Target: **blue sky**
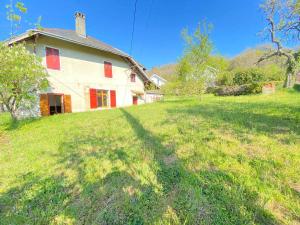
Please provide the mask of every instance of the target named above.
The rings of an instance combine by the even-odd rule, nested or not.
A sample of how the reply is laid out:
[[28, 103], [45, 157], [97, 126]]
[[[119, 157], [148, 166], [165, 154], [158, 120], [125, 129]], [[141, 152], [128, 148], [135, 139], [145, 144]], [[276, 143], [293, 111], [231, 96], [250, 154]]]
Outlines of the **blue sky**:
[[[214, 28], [211, 36], [215, 46], [215, 53], [221, 54], [228, 57], [232, 57], [246, 49], [260, 44], [264, 41], [258, 34], [264, 26], [264, 20], [259, 6], [261, 0], [155, 0], [138, 0], [136, 20], [136, 26], [133, 45], [133, 56], [141, 63], [149, 68], [160, 65], [176, 62], [182, 53], [184, 45], [180, 35], [182, 29], [186, 27], [192, 30], [197, 26], [198, 22], [204, 19], [213, 24]], [[69, 29], [74, 29], [74, 15], [75, 11], [81, 11], [85, 13], [87, 17], [87, 33], [128, 53], [130, 48], [131, 35], [133, 19], [134, 0], [49, 0], [23, 0], [28, 9], [28, 13], [23, 19], [34, 22], [38, 16], [42, 16], [42, 27], [55, 27]], [[9, 35], [10, 29], [9, 23], [6, 19], [5, 3], [9, 3], [9, 0], [2, 0], [0, 4], [0, 40], [6, 39]], [[29, 26], [23, 23], [21, 31], [29, 28]]]

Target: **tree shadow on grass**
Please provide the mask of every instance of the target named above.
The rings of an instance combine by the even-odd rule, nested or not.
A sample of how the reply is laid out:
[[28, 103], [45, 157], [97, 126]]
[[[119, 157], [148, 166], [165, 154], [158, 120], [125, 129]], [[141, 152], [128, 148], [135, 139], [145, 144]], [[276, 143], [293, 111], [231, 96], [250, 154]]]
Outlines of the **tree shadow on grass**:
[[0, 194], [0, 224], [49, 224], [55, 220], [56, 216], [60, 215], [63, 210], [66, 206], [70, 197], [70, 187], [67, 186], [62, 177], [50, 177], [44, 178], [38, 177], [31, 173], [27, 173], [20, 178], [22, 180], [22, 184], [11, 189], [4, 193]]
[[[38, 177], [33, 174], [26, 175], [22, 184], [0, 195], [0, 217], [4, 223], [12, 224], [46, 224], [72, 221], [76, 224], [179, 224], [278, 224], [275, 218], [267, 212], [259, 202], [257, 193], [251, 191], [240, 184], [229, 174], [220, 170], [201, 170], [197, 172], [192, 172], [185, 168], [183, 162], [177, 158], [174, 147], [167, 147], [162, 144], [164, 140], [145, 128], [138, 119], [126, 110], [121, 109], [122, 112], [138, 141], [121, 146], [118, 139], [114, 139], [104, 134], [99, 136], [95, 133], [92, 135], [71, 137], [64, 142], [60, 144], [60, 152], [57, 156], [59, 170], [63, 171], [61, 175], [45, 178]], [[136, 144], [140, 150], [136, 155], [145, 154], [147, 165], [153, 174], [152, 178], [146, 175], [144, 170], [135, 166], [136, 158], [129, 154], [131, 148], [136, 148]], [[173, 137], [164, 136], [165, 139]]]
[[170, 204], [179, 217], [181, 223], [186, 222], [189, 224], [247, 224], [251, 223], [264, 224], [279, 224], [274, 217], [260, 206], [258, 202], [258, 194], [250, 191], [232, 179], [230, 175], [218, 170], [214, 171], [205, 170], [195, 173], [187, 170], [179, 159], [175, 160], [171, 165], [165, 160], [168, 155], [175, 155], [175, 149], [168, 149], [161, 144], [161, 140], [143, 127], [139, 120], [134, 117], [127, 110], [121, 110], [134, 131], [136, 136], [143, 142], [147, 149], [151, 151], [154, 155], [154, 161], [160, 166], [156, 174], [158, 181], [162, 184], [164, 196], [168, 196], [171, 193], [176, 192], [176, 196]]
[[[112, 143], [111, 138], [104, 135], [100, 138], [97, 136], [85, 136], [75, 137], [61, 144], [60, 148], [60, 152], [57, 156], [59, 159], [59, 163], [63, 168], [74, 171], [77, 177], [74, 182], [75, 192], [77, 192], [76, 197], [71, 200], [66, 211], [71, 218], [75, 218], [76, 224], [144, 224], [148, 221], [155, 221], [155, 217], [158, 212], [155, 213], [155, 203], [160, 202], [160, 197], [151, 182], [142, 183], [140, 179], [144, 178], [142, 172], [132, 167], [134, 162], [122, 147], [115, 147]], [[107, 168], [102, 167], [101, 163], [107, 165]], [[120, 168], [120, 161], [125, 168]], [[99, 171], [100, 166], [103, 170]]]
[[24, 126], [37, 122], [41, 120], [41, 118], [37, 118], [39, 117], [35, 118], [29, 118], [17, 121], [11, 120], [13, 119], [8, 119], [4, 122], [1, 124], [0, 125], [3, 125], [5, 128], [5, 130], [10, 131], [16, 130], [22, 128]]

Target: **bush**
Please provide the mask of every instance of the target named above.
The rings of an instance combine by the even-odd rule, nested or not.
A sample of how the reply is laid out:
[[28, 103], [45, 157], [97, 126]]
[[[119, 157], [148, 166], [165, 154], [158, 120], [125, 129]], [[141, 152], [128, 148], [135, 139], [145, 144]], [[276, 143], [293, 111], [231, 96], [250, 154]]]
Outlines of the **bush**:
[[234, 86], [226, 86], [220, 87], [215, 91], [215, 95], [220, 96], [235, 96], [253, 94], [257, 94], [262, 92], [263, 83], [253, 83], [251, 84], [240, 85]]
[[216, 84], [219, 86], [227, 85], [232, 86], [233, 84], [233, 80], [234, 72], [232, 71], [221, 71], [223, 72], [219, 72], [219, 75], [218, 73]]
[[207, 94], [215, 94], [216, 92], [219, 88], [219, 86], [215, 86], [213, 87], [207, 87], [206, 91], [204, 92]]
[[300, 92], [300, 84], [295, 84], [294, 86], [294, 90], [295, 90], [299, 92]]
[[234, 75], [233, 80], [233, 84], [236, 85], [243, 85], [248, 84], [265, 81], [267, 80], [267, 74], [262, 71], [262, 70], [255, 68], [251, 68], [249, 69], [241, 70], [236, 72]]

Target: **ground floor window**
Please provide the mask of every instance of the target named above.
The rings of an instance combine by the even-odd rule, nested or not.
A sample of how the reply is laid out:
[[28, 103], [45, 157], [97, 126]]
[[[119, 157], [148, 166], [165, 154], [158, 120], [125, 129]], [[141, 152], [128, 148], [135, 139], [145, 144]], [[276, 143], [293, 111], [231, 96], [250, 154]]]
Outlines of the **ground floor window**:
[[94, 89], [90, 89], [90, 105], [91, 109], [102, 108], [110, 108], [108, 107], [114, 108], [117, 106], [116, 97], [116, 90], [108, 90]]
[[109, 99], [109, 94], [107, 90], [97, 90], [97, 101], [98, 105], [96, 106], [101, 107], [107, 107], [109, 106], [109, 102], [108, 97]]
[[50, 94], [49, 97], [49, 107], [50, 115], [58, 114], [63, 113], [62, 95], [58, 95]]

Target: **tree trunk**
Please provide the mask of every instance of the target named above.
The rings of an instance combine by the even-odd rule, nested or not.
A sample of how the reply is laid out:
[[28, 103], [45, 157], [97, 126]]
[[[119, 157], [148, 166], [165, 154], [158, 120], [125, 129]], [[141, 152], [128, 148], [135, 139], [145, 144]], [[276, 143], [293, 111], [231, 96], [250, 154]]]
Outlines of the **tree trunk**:
[[287, 74], [284, 84], [284, 88], [292, 88], [294, 86], [294, 82], [295, 83], [293, 74], [291, 72]]
[[14, 111], [10, 111], [10, 114], [13, 121], [17, 121], [18, 119], [17, 113]]
[[7, 104], [6, 106], [8, 111], [10, 114], [13, 121], [17, 121], [18, 120], [18, 116], [17, 111], [18, 111], [16, 105], [16, 101], [13, 101], [12, 105]]
[[0, 104], [0, 112], [5, 112], [4, 105], [2, 104]]
[[288, 65], [286, 73], [286, 78], [284, 84], [284, 88], [292, 88], [294, 86], [296, 78], [296, 60], [295, 60], [292, 58], [288, 58], [287, 65]]

